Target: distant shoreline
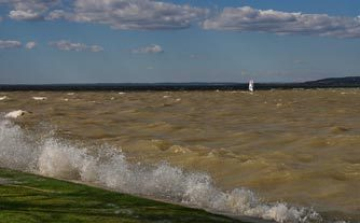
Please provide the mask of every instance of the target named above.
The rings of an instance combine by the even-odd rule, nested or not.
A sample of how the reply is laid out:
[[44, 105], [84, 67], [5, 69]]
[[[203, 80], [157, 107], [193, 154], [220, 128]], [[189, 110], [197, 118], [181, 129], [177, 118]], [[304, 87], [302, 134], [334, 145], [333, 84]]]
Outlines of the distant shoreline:
[[[185, 83], [181, 84], [77, 84], [51, 85], [53, 84], [45, 85], [0, 85], [0, 91], [74, 91], [206, 91], [219, 90], [223, 91], [242, 90], [248, 90], [248, 84], [242, 83], [233, 83], [235, 84], [227, 83], [204, 83], [188, 84]], [[288, 89], [306, 89], [329, 88], [360, 88], [360, 83], [352, 84], [330, 84], [308, 83], [255, 83], [255, 90]]]
[[[206, 83], [194, 82], [192, 83], [106, 83], [84, 84], [55, 84], [33, 85], [22, 84], [18, 85], [12, 85], [0, 84], [0, 91], [192, 91], [221, 90], [248, 90], [248, 83]], [[255, 90], [287, 89], [305, 89], [328, 88], [360, 88], [360, 77], [355, 76], [353, 77], [329, 78], [313, 81], [294, 83], [255, 83]]]

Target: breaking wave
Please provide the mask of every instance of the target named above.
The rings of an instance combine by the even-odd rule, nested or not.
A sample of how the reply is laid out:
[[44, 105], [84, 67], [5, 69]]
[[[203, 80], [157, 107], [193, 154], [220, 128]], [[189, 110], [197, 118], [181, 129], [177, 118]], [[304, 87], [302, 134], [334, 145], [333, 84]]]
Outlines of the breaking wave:
[[152, 197], [207, 210], [211, 212], [221, 213], [240, 217], [243, 216], [257, 218], [279, 222], [292, 222], [296, 223], [315, 222], [324, 222], [320, 215], [311, 209], [291, 206], [285, 203], [276, 203], [268, 204], [261, 201], [252, 191], [242, 188], [238, 188], [231, 191], [223, 191], [215, 186], [208, 174], [197, 172], [189, 172], [179, 168], [171, 166], [165, 162], [154, 166], [138, 164], [133, 164], [127, 161], [126, 157], [119, 149], [108, 146], [103, 146], [95, 150], [91, 149], [81, 148], [70, 143], [62, 141], [50, 136], [37, 138], [11, 121], [7, 120], [0, 120], [0, 167], [8, 168], [35, 173], [45, 176], [69, 180], [76, 180], [109, 188], [121, 192]]

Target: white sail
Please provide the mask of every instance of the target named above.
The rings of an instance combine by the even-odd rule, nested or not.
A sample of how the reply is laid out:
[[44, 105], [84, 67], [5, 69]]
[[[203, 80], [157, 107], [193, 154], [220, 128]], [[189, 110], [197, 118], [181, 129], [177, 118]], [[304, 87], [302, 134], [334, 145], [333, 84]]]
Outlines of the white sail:
[[254, 91], [254, 82], [255, 81], [251, 80], [249, 82], [249, 91], [252, 92]]

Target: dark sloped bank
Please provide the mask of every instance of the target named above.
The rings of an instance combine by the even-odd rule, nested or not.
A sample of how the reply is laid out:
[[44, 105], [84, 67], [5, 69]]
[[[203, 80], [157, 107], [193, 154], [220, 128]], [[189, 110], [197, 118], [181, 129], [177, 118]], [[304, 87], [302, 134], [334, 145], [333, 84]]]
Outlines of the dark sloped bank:
[[238, 221], [222, 216], [211, 214], [204, 211], [178, 206], [113, 192], [78, 184], [51, 179], [38, 176], [0, 168], [0, 223], [9, 222], [13, 223], [24, 222], [28, 223], [37, 222], [103, 222], [170, 222], [174, 223], [179, 222], [220, 222], [229, 223]]

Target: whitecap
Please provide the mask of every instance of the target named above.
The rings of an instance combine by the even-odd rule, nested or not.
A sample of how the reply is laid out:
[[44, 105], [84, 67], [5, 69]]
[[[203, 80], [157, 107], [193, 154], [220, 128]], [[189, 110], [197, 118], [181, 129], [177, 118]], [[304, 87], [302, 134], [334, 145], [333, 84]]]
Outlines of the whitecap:
[[31, 97], [35, 100], [39, 100], [40, 101], [47, 100], [47, 97]]
[[29, 112], [21, 110], [18, 110], [10, 112], [5, 115], [5, 118], [10, 118], [15, 119], [29, 113]]
[[0, 96], [0, 101], [7, 100], [9, 98], [6, 96], [2, 96], [1, 98]]

